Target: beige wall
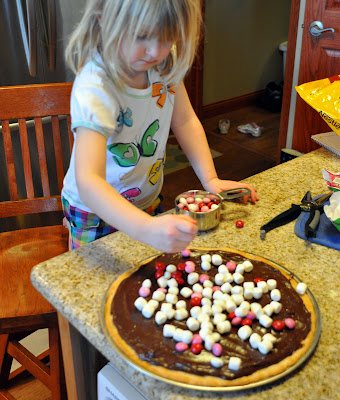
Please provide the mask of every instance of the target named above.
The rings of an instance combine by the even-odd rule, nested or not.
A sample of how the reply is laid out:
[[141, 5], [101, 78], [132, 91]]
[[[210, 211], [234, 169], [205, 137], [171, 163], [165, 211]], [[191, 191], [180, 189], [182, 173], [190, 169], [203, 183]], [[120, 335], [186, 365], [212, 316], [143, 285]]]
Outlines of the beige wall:
[[283, 78], [283, 54], [278, 48], [279, 44], [288, 39], [289, 19], [291, 0], [206, 0], [205, 28], [203, 105], [210, 104], [257, 91], [265, 88], [266, 84], [271, 81], [279, 83]]

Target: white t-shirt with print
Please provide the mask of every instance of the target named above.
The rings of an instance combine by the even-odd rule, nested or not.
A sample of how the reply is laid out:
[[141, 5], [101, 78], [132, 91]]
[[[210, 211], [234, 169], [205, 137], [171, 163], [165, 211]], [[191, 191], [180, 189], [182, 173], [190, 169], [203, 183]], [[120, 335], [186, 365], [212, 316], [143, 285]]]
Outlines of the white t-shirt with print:
[[[141, 209], [145, 209], [153, 203], [161, 191], [163, 180], [163, 169], [165, 158], [165, 152], [173, 109], [175, 89], [172, 85], [166, 85], [162, 80], [159, 74], [153, 69], [148, 71], [149, 85], [146, 89], [125, 88], [120, 90], [106, 72], [99, 55], [92, 61], [88, 62], [77, 76], [72, 89], [71, 100], [71, 120], [75, 141], [77, 140], [76, 127], [86, 127], [97, 131], [105, 136], [107, 140], [106, 163], [106, 179], [119, 193]], [[69, 169], [65, 177], [62, 194], [72, 205], [85, 211], [92, 212], [82, 201], [79, 195], [75, 177], [75, 159], [73, 150], [71, 157]]]

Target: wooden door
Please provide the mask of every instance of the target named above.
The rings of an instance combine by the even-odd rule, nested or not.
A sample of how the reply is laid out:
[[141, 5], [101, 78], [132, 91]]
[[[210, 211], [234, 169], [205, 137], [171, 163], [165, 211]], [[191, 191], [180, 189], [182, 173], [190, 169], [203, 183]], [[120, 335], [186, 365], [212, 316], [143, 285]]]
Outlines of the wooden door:
[[[340, 0], [306, 0], [306, 4], [302, 39], [300, 67], [299, 72], [298, 85], [308, 82], [340, 74]], [[293, 134], [292, 148], [301, 152], [306, 153], [319, 147], [309, 138], [314, 134], [330, 131], [330, 127], [326, 124], [314, 109], [297, 96]], [[296, 15], [299, 9], [300, 0], [292, 0], [292, 5], [290, 27], [288, 42], [287, 64], [286, 68], [285, 85], [280, 131], [280, 148], [285, 146], [288, 122], [292, 80], [294, 63], [295, 45], [297, 26], [297, 19]], [[314, 21], [321, 21], [325, 28], [334, 28], [335, 32], [325, 32], [318, 36], [312, 36], [309, 30], [309, 26]]]

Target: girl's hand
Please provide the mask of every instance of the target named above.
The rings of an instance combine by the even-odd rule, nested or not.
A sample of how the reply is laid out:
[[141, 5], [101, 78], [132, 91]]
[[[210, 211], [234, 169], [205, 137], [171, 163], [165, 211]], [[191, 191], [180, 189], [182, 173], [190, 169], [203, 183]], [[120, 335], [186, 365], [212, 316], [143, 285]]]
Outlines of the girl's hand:
[[187, 215], [174, 215], [169, 214], [150, 218], [150, 223], [148, 223], [146, 228], [147, 230], [142, 240], [145, 243], [161, 251], [168, 253], [173, 253], [181, 251], [185, 249], [195, 237], [198, 231], [197, 222]]
[[259, 198], [257, 194], [257, 189], [248, 184], [240, 182], [233, 181], [227, 180], [221, 180], [217, 178], [215, 178], [211, 180], [205, 185], [205, 189], [210, 192], [214, 193], [218, 193], [222, 191], [227, 190], [238, 188], [247, 188], [251, 190], [251, 194], [242, 198], [245, 203], [249, 200], [253, 203], [254, 203], [259, 200]]

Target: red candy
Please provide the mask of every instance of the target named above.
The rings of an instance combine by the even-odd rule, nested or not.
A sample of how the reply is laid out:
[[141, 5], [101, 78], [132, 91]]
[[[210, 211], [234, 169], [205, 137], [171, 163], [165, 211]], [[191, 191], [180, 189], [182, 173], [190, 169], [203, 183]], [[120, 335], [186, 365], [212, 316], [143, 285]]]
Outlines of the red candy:
[[238, 228], [242, 228], [244, 226], [244, 222], [240, 220], [237, 220], [236, 223], [236, 227]]
[[186, 266], [186, 264], [185, 263], [181, 263], [177, 265], [177, 269], [180, 271], [184, 271]]
[[155, 278], [158, 279], [164, 275], [164, 272], [162, 270], [158, 270], [155, 274]]
[[200, 306], [201, 304], [201, 298], [200, 298], [196, 296], [197, 297], [192, 297], [190, 301], [191, 305], [194, 306]]
[[155, 269], [159, 271], [160, 270], [164, 271], [166, 268], [165, 264], [161, 262], [156, 262], [155, 267]]
[[277, 331], [282, 331], [284, 329], [285, 325], [285, 323], [284, 322], [280, 320], [277, 320], [273, 322], [272, 327]]
[[190, 349], [192, 353], [198, 355], [196, 354], [200, 354], [203, 348], [202, 344], [200, 343], [194, 343], [196, 344], [192, 344]]
[[[195, 200], [199, 198], [194, 199], [194, 197], [190, 197], [186, 198], [188, 204], [194, 204], [198, 205], [197, 206], [197, 210], [191, 212], [201, 213], [199, 212], [207, 212], [211, 211], [211, 207], [214, 205], [219, 205], [220, 201], [215, 195], [214, 197], [201, 199], [201, 201], [197, 204], [195, 202]], [[187, 211], [189, 211], [189, 207], [180, 202], [178, 203], [177, 204], [178, 208]], [[191, 195], [194, 196], [194, 194]]]
[[234, 318], [235, 318], [235, 312], [232, 312], [228, 314], [228, 319], [231, 320]]
[[175, 279], [177, 278], [181, 278], [182, 276], [182, 275], [181, 271], [177, 270], [171, 273], [171, 277]]
[[255, 278], [254, 281], [255, 285], [256, 284], [261, 281], [264, 281], [264, 279], [260, 278]]
[[251, 320], [253, 319], [248, 318], [244, 318], [241, 323], [242, 326], [246, 325], [251, 326], [253, 321]]
[[175, 278], [176, 282], [180, 285], [184, 285], [185, 282], [183, 278], [179, 277]]

